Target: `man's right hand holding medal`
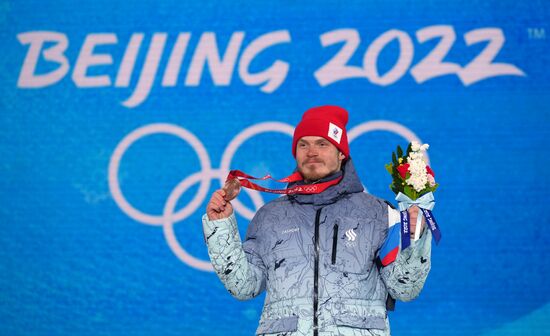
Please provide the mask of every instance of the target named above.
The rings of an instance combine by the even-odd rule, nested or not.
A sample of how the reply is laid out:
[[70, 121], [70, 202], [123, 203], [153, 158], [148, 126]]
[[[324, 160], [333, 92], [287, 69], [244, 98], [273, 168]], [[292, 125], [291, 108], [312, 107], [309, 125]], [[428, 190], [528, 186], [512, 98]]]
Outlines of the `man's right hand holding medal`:
[[209, 220], [216, 220], [226, 218], [230, 216], [233, 212], [233, 208], [230, 202], [225, 199], [226, 195], [226, 191], [224, 189], [220, 189], [215, 191], [212, 196], [207, 206], [206, 212]]
[[235, 179], [228, 179], [225, 184], [223, 189], [220, 189], [214, 192], [207, 206], [207, 215], [210, 220], [216, 220], [226, 218], [230, 216], [233, 212], [233, 208], [230, 201], [237, 197], [240, 191], [240, 183]]

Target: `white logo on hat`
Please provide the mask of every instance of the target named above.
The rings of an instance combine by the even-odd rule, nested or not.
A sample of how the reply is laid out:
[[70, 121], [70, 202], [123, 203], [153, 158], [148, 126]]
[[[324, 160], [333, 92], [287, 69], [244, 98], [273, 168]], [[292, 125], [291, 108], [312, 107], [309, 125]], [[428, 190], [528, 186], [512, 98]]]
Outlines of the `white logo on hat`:
[[342, 129], [336, 125], [332, 123], [329, 123], [328, 137], [332, 138], [334, 140], [339, 144], [340, 144], [342, 135]]

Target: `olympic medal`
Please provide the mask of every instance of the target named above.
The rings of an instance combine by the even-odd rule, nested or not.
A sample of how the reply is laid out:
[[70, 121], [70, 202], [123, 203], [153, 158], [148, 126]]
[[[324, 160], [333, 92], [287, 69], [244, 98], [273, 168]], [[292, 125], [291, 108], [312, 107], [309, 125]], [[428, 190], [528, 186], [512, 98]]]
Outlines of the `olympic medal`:
[[236, 198], [238, 195], [240, 191], [241, 185], [237, 179], [233, 178], [234, 179], [228, 179], [225, 183], [224, 187], [223, 188], [226, 193], [225, 199], [226, 201], [230, 201]]

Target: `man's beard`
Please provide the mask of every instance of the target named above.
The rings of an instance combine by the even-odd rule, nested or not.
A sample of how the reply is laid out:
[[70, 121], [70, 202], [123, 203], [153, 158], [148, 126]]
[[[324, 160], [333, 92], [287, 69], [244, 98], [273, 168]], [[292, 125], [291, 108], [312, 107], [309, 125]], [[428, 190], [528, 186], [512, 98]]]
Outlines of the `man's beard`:
[[317, 163], [321, 163], [322, 164], [315, 168], [318, 168], [316, 169], [311, 169], [303, 166], [306, 166], [310, 163], [306, 161], [306, 163], [301, 166], [298, 167], [298, 171], [300, 172], [306, 182], [313, 182], [321, 179], [331, 174], [333, 172], [323, 172], [318, 169], [323, 169], [324, 165], [324, 162], [320, 161], [312, 161]]
[[319, 180], [330, 174], [322, 174], [318, 172], [310, 172], [312, 173], [306, 172], [300, 171], [300, 172], [304, 178], [305, 181], [308, 182], [314, 182]]

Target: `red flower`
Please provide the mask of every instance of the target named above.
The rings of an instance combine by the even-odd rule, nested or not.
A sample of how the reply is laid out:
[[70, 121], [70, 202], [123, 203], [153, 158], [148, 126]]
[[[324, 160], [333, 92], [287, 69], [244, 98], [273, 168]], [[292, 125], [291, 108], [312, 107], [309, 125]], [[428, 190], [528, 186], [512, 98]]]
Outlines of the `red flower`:
[[402, 164], [397, 167], [397, 169], [402, 178], [405, 179], [410, 165], [407, 162], [406, 164]]
[[433, 177], [435, 177], [435, 174], [431, 168], [427, 165], [426, 168], [427, 174], [429, 174]]

